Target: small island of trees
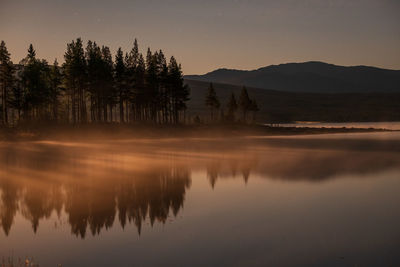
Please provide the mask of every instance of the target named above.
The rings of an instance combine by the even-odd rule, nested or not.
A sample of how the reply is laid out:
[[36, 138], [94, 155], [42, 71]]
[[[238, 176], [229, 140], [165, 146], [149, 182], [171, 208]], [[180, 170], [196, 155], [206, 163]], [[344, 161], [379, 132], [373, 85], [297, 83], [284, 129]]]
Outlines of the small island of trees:
[[[237, 121], [244, 122], [248, 122], [249, 120], [248, 116], [249, 112], [252, 112], [251, 122], [255, 122], [256, 118], [256, 114], [259, 110], [257, 103], [255, 99], [250, 99], [247, 89], [244, 85], [242, 89], [238, 101], [236, 99], [234, 93], [231, 93], [230, 97], [224, 108], [221, 108], [221, 104], [216, 92], [212, 83], [210, 83], [205, 100], [205, 104], [210, 111], [210, 119], [212, 122], [219, 121], [231, 123]], [[242, 115], [237, 117], [237, 113], [238, 109]], [[216, 112], [218, 115], [218, 111], [220, 111], [220, 116], [216, 118]], [[227, 112], [227, 114], [224, 113]]]

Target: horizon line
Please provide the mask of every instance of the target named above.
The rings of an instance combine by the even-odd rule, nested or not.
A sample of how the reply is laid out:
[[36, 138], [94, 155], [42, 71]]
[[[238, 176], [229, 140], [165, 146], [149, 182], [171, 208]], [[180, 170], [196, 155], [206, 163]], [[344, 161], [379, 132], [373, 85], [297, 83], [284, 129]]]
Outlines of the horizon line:
[[314, 60], [309, 60], [307, 61], [289, 61], [277, 64], [272, 64], [263, 66], [256, 68], [240, 69], [223, 67], [217, 68], [202, 74], [186, 74], [183, 76], [203, 76], [214, 72], [220, 70], [236, 71], [249, 72], [256, 71], [265, 68], [269, 67], [285, 65], [290, 64], [294, 64], [315, 63], [321, 63], [334, 66], [350, 68], [353, 67], [363, 67], [372, 68], [391, 71], [400, 71], [400, 69], [395, 69], [370, 65], [343, 65], [325, 62], [326, 61]]

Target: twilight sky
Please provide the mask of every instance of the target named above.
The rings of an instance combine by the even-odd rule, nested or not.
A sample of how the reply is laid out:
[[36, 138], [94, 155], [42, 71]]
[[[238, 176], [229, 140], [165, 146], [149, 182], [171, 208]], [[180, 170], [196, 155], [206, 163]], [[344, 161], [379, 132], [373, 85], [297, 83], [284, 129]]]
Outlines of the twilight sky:
[[82, 37], [85, 43], [89, 39], [111, 47], [114, 54], [119, 45], [125, 50], [130, 50], [134, 37], [138, 38], [143, 53], [149, 45], [152, 49], [163, 49], [167, 56], [174, 55], [182, 63], [185, 74], [202, 74], [221, 67], [244, 69], [253, 69], [272, 64], [315, 60], [342, 65], [371, 65], [385, 68], [400, 69], [400, 0], [107, 0], [0, 0], [0, 39], [5, 40], [14, 62], [18, 62], [25, 56], [29, 43], [33, 43], [39, 57], [53, 62], [56, 57], [62, 63], [66, 44], [77, 37]]

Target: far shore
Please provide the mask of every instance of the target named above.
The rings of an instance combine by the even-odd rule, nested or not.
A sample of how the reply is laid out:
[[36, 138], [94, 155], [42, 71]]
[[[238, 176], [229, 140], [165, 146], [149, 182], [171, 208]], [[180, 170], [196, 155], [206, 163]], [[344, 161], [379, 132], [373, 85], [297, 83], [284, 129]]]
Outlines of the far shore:
[[47, 140], [72, 140], [76, 141], [107, 140], [138, 138], [155, 138], [192, 137], [196, 138], [207, 137], [229, 137], [252, 136], [304, 135], [317, 134], [350, 133], [383, 132], [392, 132], [396, 130], [369, 128], [352, 128], [348, 127], [338, 128], [310, 127], [288, 127], [272, 126], [257, 124], [220, 124], [178, 125], [165, 125], [113, 124], [95, 124], [77, 125], [73, 126], [69, 125], [32, 125], [28, 127], [0, 128], [0, 141], [24, 141]]

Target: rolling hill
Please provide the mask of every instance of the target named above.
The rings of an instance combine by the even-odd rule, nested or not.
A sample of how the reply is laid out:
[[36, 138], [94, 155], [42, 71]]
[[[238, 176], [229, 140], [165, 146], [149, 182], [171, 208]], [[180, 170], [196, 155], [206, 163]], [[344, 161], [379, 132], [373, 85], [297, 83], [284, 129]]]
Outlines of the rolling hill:
[[321, 62], [306, 62], [304, 63], [292, 63], [269, 66], [255, 70], [249, 71], [225, 69], [219, 69], [204, 75], [191, 75], [185, 76], [185, 79], [207, 82], [245, 86], [264, 89], [270, 89], [278, 91], [318, 93], [392, 93], [396, 92], [400, 94], [400, 70], [390, 70], [364, 66], [359, 66], [347, 67], [334, 65]]

